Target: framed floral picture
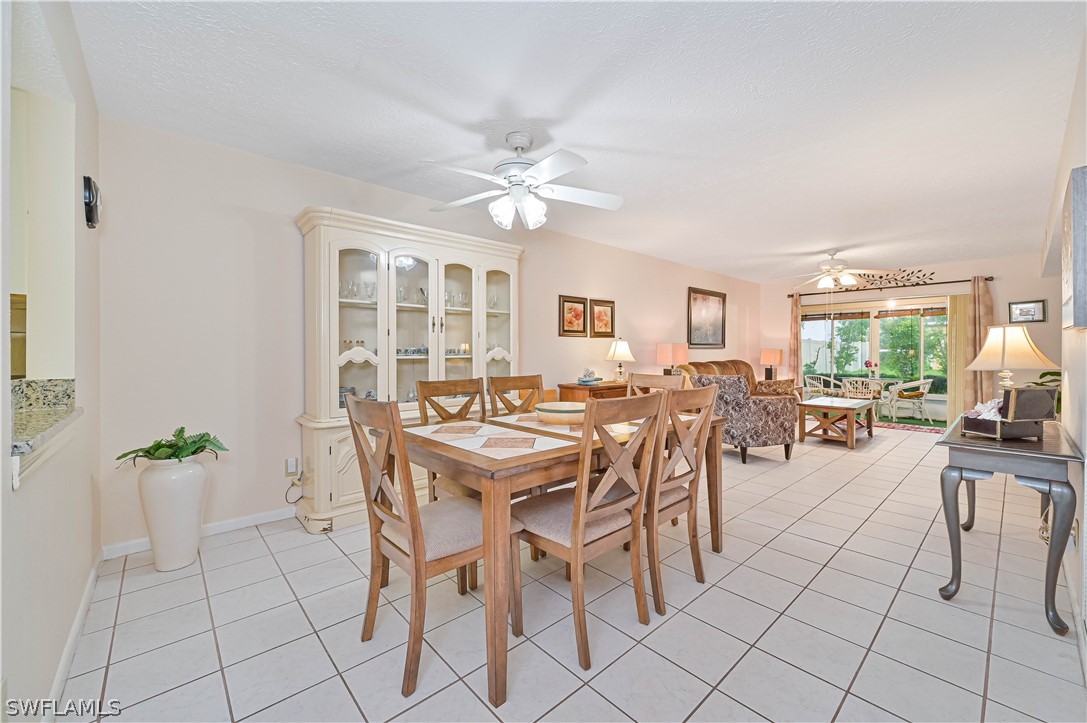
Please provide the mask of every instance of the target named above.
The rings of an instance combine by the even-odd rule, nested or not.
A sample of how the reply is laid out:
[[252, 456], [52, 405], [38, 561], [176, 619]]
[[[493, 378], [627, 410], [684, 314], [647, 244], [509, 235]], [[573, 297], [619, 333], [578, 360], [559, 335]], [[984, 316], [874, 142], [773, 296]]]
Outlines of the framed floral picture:
[[588, 298], [559, 295], [559, 337], [584, 337], [588, 336], [587, 329]]
[[688, 287], [688, 347], [693, 348], [725, 348], [725, 316], [726, 294], [710, 290]]
[[591, 299], [590, 304], [590, 316], [591, 320], [590, 331], [590, 336], [598, 338], [614, 338], [615, 305], [614, 301]]

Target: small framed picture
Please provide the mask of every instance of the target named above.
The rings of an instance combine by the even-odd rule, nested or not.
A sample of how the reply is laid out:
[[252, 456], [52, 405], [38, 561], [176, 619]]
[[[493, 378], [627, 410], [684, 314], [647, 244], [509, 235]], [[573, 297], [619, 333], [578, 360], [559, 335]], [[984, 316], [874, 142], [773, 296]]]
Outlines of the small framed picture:
[[614, 338], [615, 301], [592, 299], [590, 303], [590, 315], [591, 321], [590, 336], [596, 338]]
[[1014, 302], [1009, 303], [1009, 323], [1015, 324], [1022, 323], [1045, 322], [1047, 319], [1047, 306], [1045, 300], [1035, 300], [1037, 301]]
[[726, 294], [710, 290], [688, 287], [688, 347], [693, 348], [725, 348], [725, 316]]
[[559, 337], [587, 337], [587, 312], [588, 302], [587, 298], [559, 295]]

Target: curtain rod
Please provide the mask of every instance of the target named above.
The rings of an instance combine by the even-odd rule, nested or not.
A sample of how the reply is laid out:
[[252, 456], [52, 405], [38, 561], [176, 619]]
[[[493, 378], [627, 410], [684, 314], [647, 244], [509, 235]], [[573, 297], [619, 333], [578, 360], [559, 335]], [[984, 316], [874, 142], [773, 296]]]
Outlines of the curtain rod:
[[[837, 294], [842, 293], [851, 293], [863, 291], [873, 291], [877, 290], [881, 292], [888, 290], [892, 290], [933, 286], [940, 285], [964, 283], [969, 283], [973, 279], [962, 279], [949, 281], [911, 284], [889, 287], [869, 287], [854, 289], [835, 290], [831, 293]], [[826, 291], [820, 292], [800, 292], [801, 297], [814, 295], [821, 296], [827, 293]], [[987, 276], [983, 279], [990, 282], [995, 280], [993, 276]], [[790, 293], [786, 298], [792, 298], [796, 294]]]

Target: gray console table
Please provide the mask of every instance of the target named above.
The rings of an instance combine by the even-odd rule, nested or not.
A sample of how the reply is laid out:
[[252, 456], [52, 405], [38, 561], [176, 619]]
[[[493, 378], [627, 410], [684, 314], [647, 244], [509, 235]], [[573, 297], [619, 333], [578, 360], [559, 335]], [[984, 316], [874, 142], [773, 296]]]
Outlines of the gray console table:
[[975, 514], [975, 482], [991, 478], [994, 473], [1012, 474], [1019, 484], [1038, 491], [1042, 496], [1041, 511], [1052, 505], [1050, 540], [1047, 558], [1044, 594], [1045, 613], [1050, 626], [1057, 634], [1066, 635], [1068, 627], [1058, 614], [1055, 602], [1056, 585], [1062, 556], [1066, 548], [1076, 509], [1076, 492], [1069, 482], [1069, 464], [1083, 461], [1082, 454], [1058, 422], [1046, 422], [1043, 439], [999, 440], [961, 434], [961, 417], [946, 432], [936, 444], [949, 448], [949, 464], [942, 470], [941, 479], [943, 504], [951, 550], [952, 566], [951, 580], [938, 591], [943, 599], [951, 599], [959, 591], [961, 580], [961, 542], [958, 493], [960, 483], [966, 482], [968, 506], [967, 520], [961, 524], [961, 530], [969, 531], [973, 526]]

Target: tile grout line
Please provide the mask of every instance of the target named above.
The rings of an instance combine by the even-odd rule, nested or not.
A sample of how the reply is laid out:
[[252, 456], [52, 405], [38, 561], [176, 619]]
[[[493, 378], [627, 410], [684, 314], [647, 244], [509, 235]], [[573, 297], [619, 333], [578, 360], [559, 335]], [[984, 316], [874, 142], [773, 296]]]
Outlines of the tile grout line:
[[995, 628], [996, 602], [998, 592], [997, 588], [1000, 570], [999, 566], [1001, 549], [1003, 540], [1003, 524], [1008, 486], [1008, 475], [1004, 474], [1004, 478], [1001, 513], [997, 545], [995, 566], [993, 578], [993, 588], [991, 600], [990, 615], [982, 693], [981, 716], [982, 721], [986, 720], [987, 706], [989, 697], [990, 679], [993, 651], [993, 637]]
[[217, 659], [219, 663], [219, 674], [222, 682], [224, 694], [227, 704], [228, 714], [232, 722], [236, 720], [233, 710], [233, 706], [229, 688], [226, 677], [224, 662], [219, 643], [217, 630], [206, 579], [204, 576], [204, 566], [201, 551], [198, 550], [197, 559], [199, 563], [201, 572], [200, 573], [205, 593], [205, 602], [207, 606], [209, 618]]
[[[123, 566], [122, 566], [120, 582], [119, 583], [116, 606], [114, 612], [114, 621], [111, 631], [109, 648], [107, 654], [105, 667], [99, 697], [99, 703], [104, 702], [108, 683], [108, 679], [114, 641], [116, 636], [117, 623], [121, 603], [121, 599], [127, 563], [127, 555]], [[96, 720], [101, 723], [102, 719], [101, 705], [99, 705], [99, 709]]]

